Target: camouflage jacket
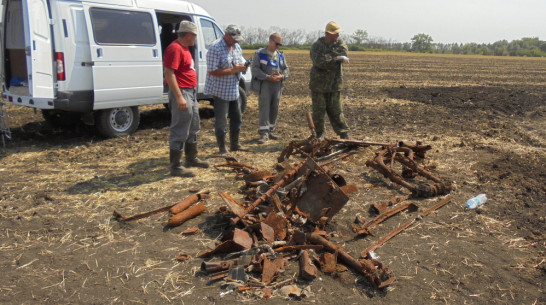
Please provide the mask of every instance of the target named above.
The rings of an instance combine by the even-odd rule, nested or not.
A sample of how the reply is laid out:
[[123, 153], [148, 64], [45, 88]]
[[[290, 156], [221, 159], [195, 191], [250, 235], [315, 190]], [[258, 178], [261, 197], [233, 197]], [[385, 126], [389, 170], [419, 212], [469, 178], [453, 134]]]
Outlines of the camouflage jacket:
[[331, 92], [340, 91], [342, 88], [342, 78], [343, 80], [342, 66], [341, 62], [335, 61], [334, 57], [342, 55], [347, 56], [348, 50], [347, 46], [342, 39], [332, 43], [327, 43], [325, 37], [321, 37], [312, 45], [310, 55], [313, 63], [310, 73], [310, 80], [309, 87], [312, 91], [319, 92]]

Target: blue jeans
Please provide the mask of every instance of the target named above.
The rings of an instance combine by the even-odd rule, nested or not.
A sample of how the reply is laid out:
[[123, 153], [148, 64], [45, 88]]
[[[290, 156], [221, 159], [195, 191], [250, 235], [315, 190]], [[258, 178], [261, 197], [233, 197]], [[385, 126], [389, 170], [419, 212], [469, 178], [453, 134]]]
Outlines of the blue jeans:
[[230, 132], [235, 132], [240, 131], [242, 124], [242, 116], [240, 107], [239, 100], [227, 101], [215, 96], [214, 97], [215, 127], [215, 136], [223, 136], [226, 134], [227, 120], [229, 116], [230, 122]]

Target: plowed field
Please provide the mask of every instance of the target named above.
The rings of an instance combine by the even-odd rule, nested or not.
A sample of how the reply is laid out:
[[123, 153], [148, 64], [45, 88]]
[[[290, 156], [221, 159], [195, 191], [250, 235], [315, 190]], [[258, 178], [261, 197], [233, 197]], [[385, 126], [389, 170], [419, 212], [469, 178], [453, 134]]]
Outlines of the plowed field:
[[[350, 54], [350, 63], [344, 67], [345, 83], [342, 98], [351, 138], [381, 143], [422, 142], [433, 147], [426, 154], [432, 173], [453, 182], [454, 187], [449, 204], [422, 219], [375, 251], [381, 261], [398, 279], [386, 289], [376, 291], [364, 277], [350, 270], [330, 275], [319, 272], [319, 277], [310, 283], [299, 278], [297, 262], [291, 262], [277, 281], [295, 277], [299, 288], [309, 287], [312, 294], [302, 298], [282, 296], [277, 290], [266, 303], [272, 304], [302, 303], [327, 304], [546, 304], [546, 59], [450, 56], [360, 52]], [[213, 282], [199, 269], [203, 260], [195, 256], [202, 250], [214, 247], [227, 228], [229, 217], [217, 212], [224, 204], [217, 192], [227, 192], [239, 201], [244, 199], [238, 192], [245, 182], [229, 169], [196, 169], [198, 176], [192, 179], [169, 177], [167, 140], [169, 131], [169, 113], [161, 106], [141, 107], [141, 126], [133, 136], [106, 140], [83, 124], [67, 130], [50, 127], [39, 114], [29, 109], [7, 105], [13, 136], [0, 155], [0, 304], [208, 304], [261, 303], [261, 289], [228, 293], [221, 281]], [[355, 258], [369, 245], [401, 224], [416, 217], [419, 212], [402, 212], [374, 228], [376, 236], [356, 237], [350, 228], [357, 214], [368, 220], [375, 216], [369, 209], [372, 203], [407, 194], [407, 190], [391, 182], [364, 164], [379, 148], [369, 146], [350, 158], [333, 164], [330, 169], [359, 187], [345, 206], [326, 227], [332, 241]], [[278, 125], [280, 140], [258, 145], [257, 97], [251, 94], [244, 116], [242, 142], [249, 151], [232, 153], [238, 160], [261, 169], [273, 170], [279, 153], [289, 141], [306, 139], [309, 133], [304, 114], [311, 109], [308, 82], [310, 63], [308, 52], [286, 51], [291, 77], [286, 83]], [[114, 209], [126, 216], [174, 204], [197, 190], [211, 190], [213, 197], [205, 201], [206, 212], [175, 229], [165, 228], [169, 216], [165, 213], [129, 223], [120, 223], [111, 217]], [[210, 104], [203, 102], [200, 156], [216, 164], [224, 160], [211, 158], [217, 151]], [[484, 192], [489, 200], [477, 210], [464, 210], [465, 200]], [[423, 211], [446, 196], [411, 200]], [[189, 227], [200, 227], [200, 234], [186, 236], [181, 233]], [[181, 253], [190, 255], [189, 261], [179, 262], [175, 257]], [[336, 137], [327, 120], [326, 137]]]

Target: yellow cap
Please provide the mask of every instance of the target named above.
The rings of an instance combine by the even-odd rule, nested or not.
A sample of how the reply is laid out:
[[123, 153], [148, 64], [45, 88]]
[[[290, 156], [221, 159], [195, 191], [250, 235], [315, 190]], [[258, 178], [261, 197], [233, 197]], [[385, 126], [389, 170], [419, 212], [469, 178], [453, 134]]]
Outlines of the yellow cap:
[[325, 31], [328, 33], [332, 34], [336, 34], [342, 31], [340, 27], [336, 22], [332, 21], [326, 25], [326, 27]]

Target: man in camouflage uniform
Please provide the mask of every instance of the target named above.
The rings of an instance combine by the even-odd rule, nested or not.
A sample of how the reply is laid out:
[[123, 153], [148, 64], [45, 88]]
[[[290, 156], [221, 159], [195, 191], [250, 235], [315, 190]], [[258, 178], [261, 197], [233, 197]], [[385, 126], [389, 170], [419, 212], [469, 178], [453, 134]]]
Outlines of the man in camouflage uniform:
[[342, 88], [343, 75], [342, 74], [342, 64], [349, 62], [347, 45], [339, 36], [341, 30], [338, 24], [332, 21], [327, 24], [324, 37], [319, 38], [311, 47], [310, 55], [312, 60], [312, 67], [310, 73], [310, 80], [309, 87], [312, 92], [312, 101], [313, 117], [317, 138], [322, 139], [324, 135], [324, 119], [325, 113], [327, 113], [331, 124], [335, 132], [343, 139], [348, 139], [348, 126], [345, 121], [340, 101], [340, 92]]

